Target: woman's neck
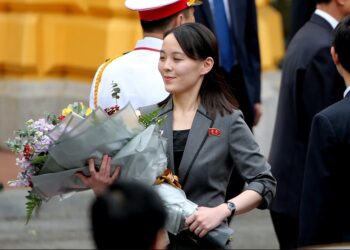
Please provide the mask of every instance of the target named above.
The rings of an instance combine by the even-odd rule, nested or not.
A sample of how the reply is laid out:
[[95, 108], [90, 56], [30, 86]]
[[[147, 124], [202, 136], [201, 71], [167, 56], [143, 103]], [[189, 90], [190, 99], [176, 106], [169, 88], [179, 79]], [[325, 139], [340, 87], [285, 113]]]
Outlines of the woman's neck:
[[194, 96], [183, 97], [185, 96], [178, 97], [180, 96], [173, 96], [173, 103], [174, 107], [173, 116], [173, 130], [182, 130], [191, 129], [193, 121], [200, 103], [200, 99], [198, 96], [192, 97]]
[[187, 95], [173, 95], [173, 100], [174, 110], [178, 112], [184, 113], [191, 112], [195, 111], [196, 112], [198, 108], [200, 103], [200, 99], [199, 96]]

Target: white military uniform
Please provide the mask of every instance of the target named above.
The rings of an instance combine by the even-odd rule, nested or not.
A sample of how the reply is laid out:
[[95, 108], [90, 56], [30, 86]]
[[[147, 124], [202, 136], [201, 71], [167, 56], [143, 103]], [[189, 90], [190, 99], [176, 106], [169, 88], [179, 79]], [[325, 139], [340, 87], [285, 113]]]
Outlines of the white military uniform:
[[[158, 70], [159, 52], [163, 41], [159, 39], [151, 37], [147, 37], [138, 41], [134, 50], [110, 62], [101, 65], [95, 75], [92, 85], [90, 95], [90, 108], [96, 108], [96, 105], [102, 108], [111, 107], [118, 104], [122, 109], [129, 101], [135, 109], [136, 108], [157, 103], [165, 99], [169, 94], [165, 89], [163, 80]], [[112, 97], [112, 87], [114, 83], [117, 83], [120, 89], [120, 97], [116, 104], [116, 99]]]

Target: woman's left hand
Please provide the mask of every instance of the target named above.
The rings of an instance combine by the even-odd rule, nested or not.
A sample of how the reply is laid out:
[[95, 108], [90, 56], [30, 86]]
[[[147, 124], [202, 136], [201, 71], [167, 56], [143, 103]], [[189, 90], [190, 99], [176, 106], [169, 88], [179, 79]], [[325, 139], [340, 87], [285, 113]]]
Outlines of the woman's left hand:
[[225, 205], [226, 204], [222, 204], [218, 206], [213, 208], [203, 207], [198, 207], [197, 211], [187, 218], [185, 222], [191, 232], [193, 232], [201, 238], [205, 236], [209, 231], [215, 228], [229, 215], [230, 215], [229, 211]]

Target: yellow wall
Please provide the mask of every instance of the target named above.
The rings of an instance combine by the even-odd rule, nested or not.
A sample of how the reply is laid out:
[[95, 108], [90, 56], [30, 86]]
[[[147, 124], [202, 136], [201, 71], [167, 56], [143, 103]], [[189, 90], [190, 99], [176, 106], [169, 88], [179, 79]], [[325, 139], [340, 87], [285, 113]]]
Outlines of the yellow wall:
[[0, 0], [0, 73], [5, 76], [16, 76], [53, 77], [79, 78], [90, 82], [98, 66], [107, 58], [119, 56], [123, 53], [132, 49], [136, 40], [141, 37], [141, 31], [138, 19], [137, 13], [127, 10], [124, 6], [124, 1], [120, 0]]
[[270, 5], [270, 0], [256, 0], [257, 9], [259, 37], [261, 58], [261, 66], [263, 71], [274, 69], [276, 68], [283, 57], [285, 52], [284, 38], [282, 21], [282, 17], [280, 13]]
[[[137, 13], [127, 10], [124, 6], [124, 0], [0, 0], [0, 77], [41, 78], [53, 77], [66, 78], [77, 78], [86, 82], [90, 82], [97, 68], [105, 59], [118, 56], [127, 51], [132, 50], [136, 40], [141, 37], [141, 31], [138, 19]], [[258, 8], [258, 23], [260, 39], [262, 70], [274, 69], [284, 53], [282, 23], [280, 14], [269, 5], [270, 0], [256, 0]]]

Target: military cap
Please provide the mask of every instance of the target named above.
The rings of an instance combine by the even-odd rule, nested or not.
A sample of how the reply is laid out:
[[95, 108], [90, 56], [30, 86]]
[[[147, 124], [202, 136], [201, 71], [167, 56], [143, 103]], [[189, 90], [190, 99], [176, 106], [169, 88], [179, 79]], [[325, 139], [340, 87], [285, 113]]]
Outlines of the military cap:
[[146, 21], [152, 21], [162, 19], [168, 17], [181, 11], [189, 7], [196, 5], [201, 4], [201, 0], [126, 0], [125, 5], [128, 9], [140, 12], [139, 13], [140, 19]]

